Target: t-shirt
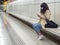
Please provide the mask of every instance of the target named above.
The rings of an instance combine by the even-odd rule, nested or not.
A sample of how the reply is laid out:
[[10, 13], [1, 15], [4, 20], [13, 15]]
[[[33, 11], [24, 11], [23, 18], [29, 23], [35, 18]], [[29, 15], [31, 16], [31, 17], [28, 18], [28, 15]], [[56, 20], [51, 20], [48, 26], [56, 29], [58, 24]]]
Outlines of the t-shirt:
[[45, 14], [44, 14], [49, 21], [50, 19], [51, 14], [50, 10], [46, 10]]
[[[48, 10], [44, 13], [46, 14], [40, 14], [42, 15], [49, 20], [50, 20], [50, 14], [51, 16], [50, 10]], [[42, 26], [45, 26], [46, 22], [47, 24], [46, 20], [42, 19], [40, 19], [39, 22]]]

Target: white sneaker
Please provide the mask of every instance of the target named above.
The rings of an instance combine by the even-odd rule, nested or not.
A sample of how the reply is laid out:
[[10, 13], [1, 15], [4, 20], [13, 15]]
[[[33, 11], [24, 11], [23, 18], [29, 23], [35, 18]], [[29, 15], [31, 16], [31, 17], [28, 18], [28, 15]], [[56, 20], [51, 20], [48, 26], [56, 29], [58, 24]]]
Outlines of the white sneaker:
[[44, 35], [40, 35], [38, 39], [38, 40], [42, 40], [43, 36]]
[[38, 34], [35, 38], [36, 39], [40, 38], [39, 37]]

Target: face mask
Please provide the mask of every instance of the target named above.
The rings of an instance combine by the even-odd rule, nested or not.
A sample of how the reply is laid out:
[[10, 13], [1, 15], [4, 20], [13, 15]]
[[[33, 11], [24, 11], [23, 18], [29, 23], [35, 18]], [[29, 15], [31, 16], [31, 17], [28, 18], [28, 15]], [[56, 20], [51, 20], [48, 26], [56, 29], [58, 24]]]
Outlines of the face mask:
[[43, 7], [40, 8], [43, 9]]

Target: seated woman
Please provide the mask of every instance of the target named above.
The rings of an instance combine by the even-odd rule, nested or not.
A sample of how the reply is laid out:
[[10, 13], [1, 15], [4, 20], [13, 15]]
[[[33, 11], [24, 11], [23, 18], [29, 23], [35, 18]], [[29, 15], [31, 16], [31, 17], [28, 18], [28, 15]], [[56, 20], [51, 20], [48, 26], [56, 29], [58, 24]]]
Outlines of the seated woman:
[[51, 14], [47, 4], [45, 2], [41, 4], [40, 7], [41, 9], [39, 14], [36, 15], [40, 18], [39, 23], [33, 24], [33, 27], [35, 31], [36, 31], [38, 35], [38, 39], [41, 39], [43, 37], [41, 33], [40, 32], [41, 28], [42, 29], [46, 30], [44, 29], [48, 27], [49, 28], [53, 28], [51, 27], [55, 28], [59, 26], [58, 25], [52, 21], [50, 21], [50, 18]]
[[[45, 25], [45, 28], [57, 28], [58, 26], [56, 23], [51, 20], [50, 20], [51, 13], [48, 7], [48, 5], [46, 3], [43, 3], [41, 4], [41, 11], [40, 12], [41, 14], [38, 14], [38, 16], [39, 18], [42, 18], [42, 22], [43, 20], [46, 20], [44, 21], [46, 23], [44, 24]], [[43, 23], [43, 22], [42, 23]]]

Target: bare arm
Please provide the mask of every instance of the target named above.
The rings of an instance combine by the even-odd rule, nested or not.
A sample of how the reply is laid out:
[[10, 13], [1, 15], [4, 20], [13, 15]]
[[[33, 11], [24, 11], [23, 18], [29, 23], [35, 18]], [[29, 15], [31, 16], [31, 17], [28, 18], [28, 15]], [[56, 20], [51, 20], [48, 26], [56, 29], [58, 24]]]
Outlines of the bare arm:
[[49, 21], [50, 19], [51, 14], [50, 10], [47, 10], [46, 12], [46, 16]]
[[41, 19], [45, 19], [45, 16], [38, 14], [36, 15]]

